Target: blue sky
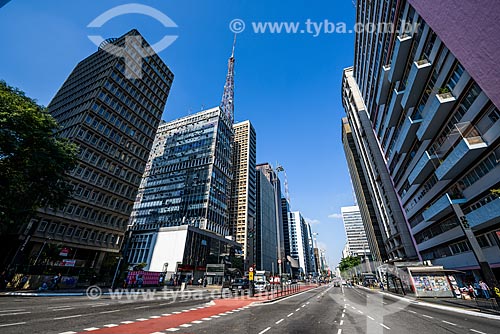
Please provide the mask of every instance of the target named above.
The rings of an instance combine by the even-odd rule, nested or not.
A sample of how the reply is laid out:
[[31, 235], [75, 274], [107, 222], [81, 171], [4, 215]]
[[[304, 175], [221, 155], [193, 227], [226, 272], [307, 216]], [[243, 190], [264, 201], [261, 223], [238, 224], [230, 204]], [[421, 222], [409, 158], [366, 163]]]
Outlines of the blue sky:
[[[88, 39], [88, 35], [100, 35], [106, 38], [119, 36], [133, 28], [137, 28], [150, 43], [155, 43], [166, 35], [176, 35], [178, 40], [158, 54], [176, 75], [163, 117], [170, 120], [214, 106], [220, 103], [233, 36], [228, 24], [234, 19], [242, 19], [246, 24], [246, 29], [237, 36], [235, 77], [235, 119], [241, 121], [249, 119], [257, 131], [257, 162], [281, 163], [286, 170], [293, 210], [299, 210], [311, 221], [321, 246], [327, 249], [330, 265], [338, 265], [346, 236], [339, 215], [341, 206], [353, 205], [354, 198], [341, 141], [340, 119], [344, 114], [341, 102], [341, 70], [353, 64], [354, 33], [325, 33], [324, 28], [316, 37], [306, 32], [306, 21], [324, 24], [325, 20], [336, 25], [344, 21], [348, 28], [354, 24], [355, 11], [351, 0], [294, 1], [260, 0], [245, 1], [225, 0], [161, 0], [154, 1], [136, 0], [135, 3], [151, 6], [166, 15], [176, 23], [177, 27], [166, 28], [154, 18], [138, 14], [131, 14], [115, 17], [99, 28], [87, 28], [90, 22], [107, 10], [133, 1], [48, 0], [44, 1], [13, 0], [0, 9], [0, 36], [3, 45], [0, 54], [0, 78], [21, 89], [46, 106], [77, 63], [95, 51], [97, 47]], [[300, 22], [299, 34], [254, 33], [251, 22]]]

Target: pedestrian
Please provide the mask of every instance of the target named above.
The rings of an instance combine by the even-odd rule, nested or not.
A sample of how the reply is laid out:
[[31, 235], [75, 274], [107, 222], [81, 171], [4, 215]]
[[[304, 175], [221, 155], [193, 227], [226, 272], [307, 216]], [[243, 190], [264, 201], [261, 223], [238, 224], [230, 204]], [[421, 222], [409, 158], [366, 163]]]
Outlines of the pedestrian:
[[472, 284], [470, 282], [468, 286], [468, 291], [469, 295], [471, 298], [472, 299], [476, 299], [477, 295], [476, 296], [475, 290]]
[[129, 279], [128, 275], [127, 275], [124, 280], [123, 283], [123, 288], [126, 289], [128, 288], [129, 283]]
[[380, 283], [380, 288], [383, 292], [384, 290], [384, 285], [382, 281]]
[[483, 281], [480, 281], [479, 284], [481, 288], [482, 292], [486, 299], [490, 299], [490, 289], [488, 285]]
[[206, 287], [207, 285], [207, 279], [205, 276], [203, 279], [203, 287]]
[[476, 280], [473, 285], [475, 292], [476, 296], [478, 297], [482, 297], [482, 290], [478, 282]]
[[55, 290], [59, 290], [59, 284], [62, 280], [62, 274], [60, 273], [57, 274], [59, 275], [54, 276], [52, 282], [52, 289]]
[[132, 275], [130, 279], [130, 282], [131, 288], [135, 288], [136, 283], [136, 279], [135, 275]]

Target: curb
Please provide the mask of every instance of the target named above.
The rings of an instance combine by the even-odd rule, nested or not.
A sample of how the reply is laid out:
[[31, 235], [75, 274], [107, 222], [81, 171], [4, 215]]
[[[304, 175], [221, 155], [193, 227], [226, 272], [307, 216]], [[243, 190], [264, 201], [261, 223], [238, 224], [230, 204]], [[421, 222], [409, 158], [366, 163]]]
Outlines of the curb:
[[[464, 308], [449, 306], [441, 305], [423, 301], [420, 301], [414, 298], [404, 297], [385, 292], [379, 291], [377, 293], [390, 297], [404, 301], [408, 302], [409, 304], [418, 305], [426, 307], [444, 310], [474, 316], [492, 319], [496, 320], [500, 320], [500, 315], [490, 314], [469, 310]], [[358, 286], [360, 288], [373, 292], [373, 290], [364, 287]]]

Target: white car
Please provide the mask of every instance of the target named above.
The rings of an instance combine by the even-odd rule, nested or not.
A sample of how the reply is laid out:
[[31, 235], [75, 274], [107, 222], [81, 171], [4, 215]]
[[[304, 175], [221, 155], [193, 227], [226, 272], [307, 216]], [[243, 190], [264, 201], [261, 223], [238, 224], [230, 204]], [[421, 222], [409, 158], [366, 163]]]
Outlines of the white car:
[[255, 291], [255, 292], [259, 292], [270, 291], [271, 287], [269, 282], [267, 281], [257, 281], [254, 283]]

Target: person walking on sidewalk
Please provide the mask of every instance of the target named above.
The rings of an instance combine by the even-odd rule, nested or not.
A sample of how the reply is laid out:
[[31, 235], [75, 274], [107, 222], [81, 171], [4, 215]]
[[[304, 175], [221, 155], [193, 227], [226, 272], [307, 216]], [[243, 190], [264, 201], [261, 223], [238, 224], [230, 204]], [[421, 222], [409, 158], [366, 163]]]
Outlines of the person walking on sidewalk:
[[490, 291], [489, 293], [490, 288], [488, 286], [484, 281], [480, 281], [479, 284], [483, 293], [486, 299], [490, 299]]

